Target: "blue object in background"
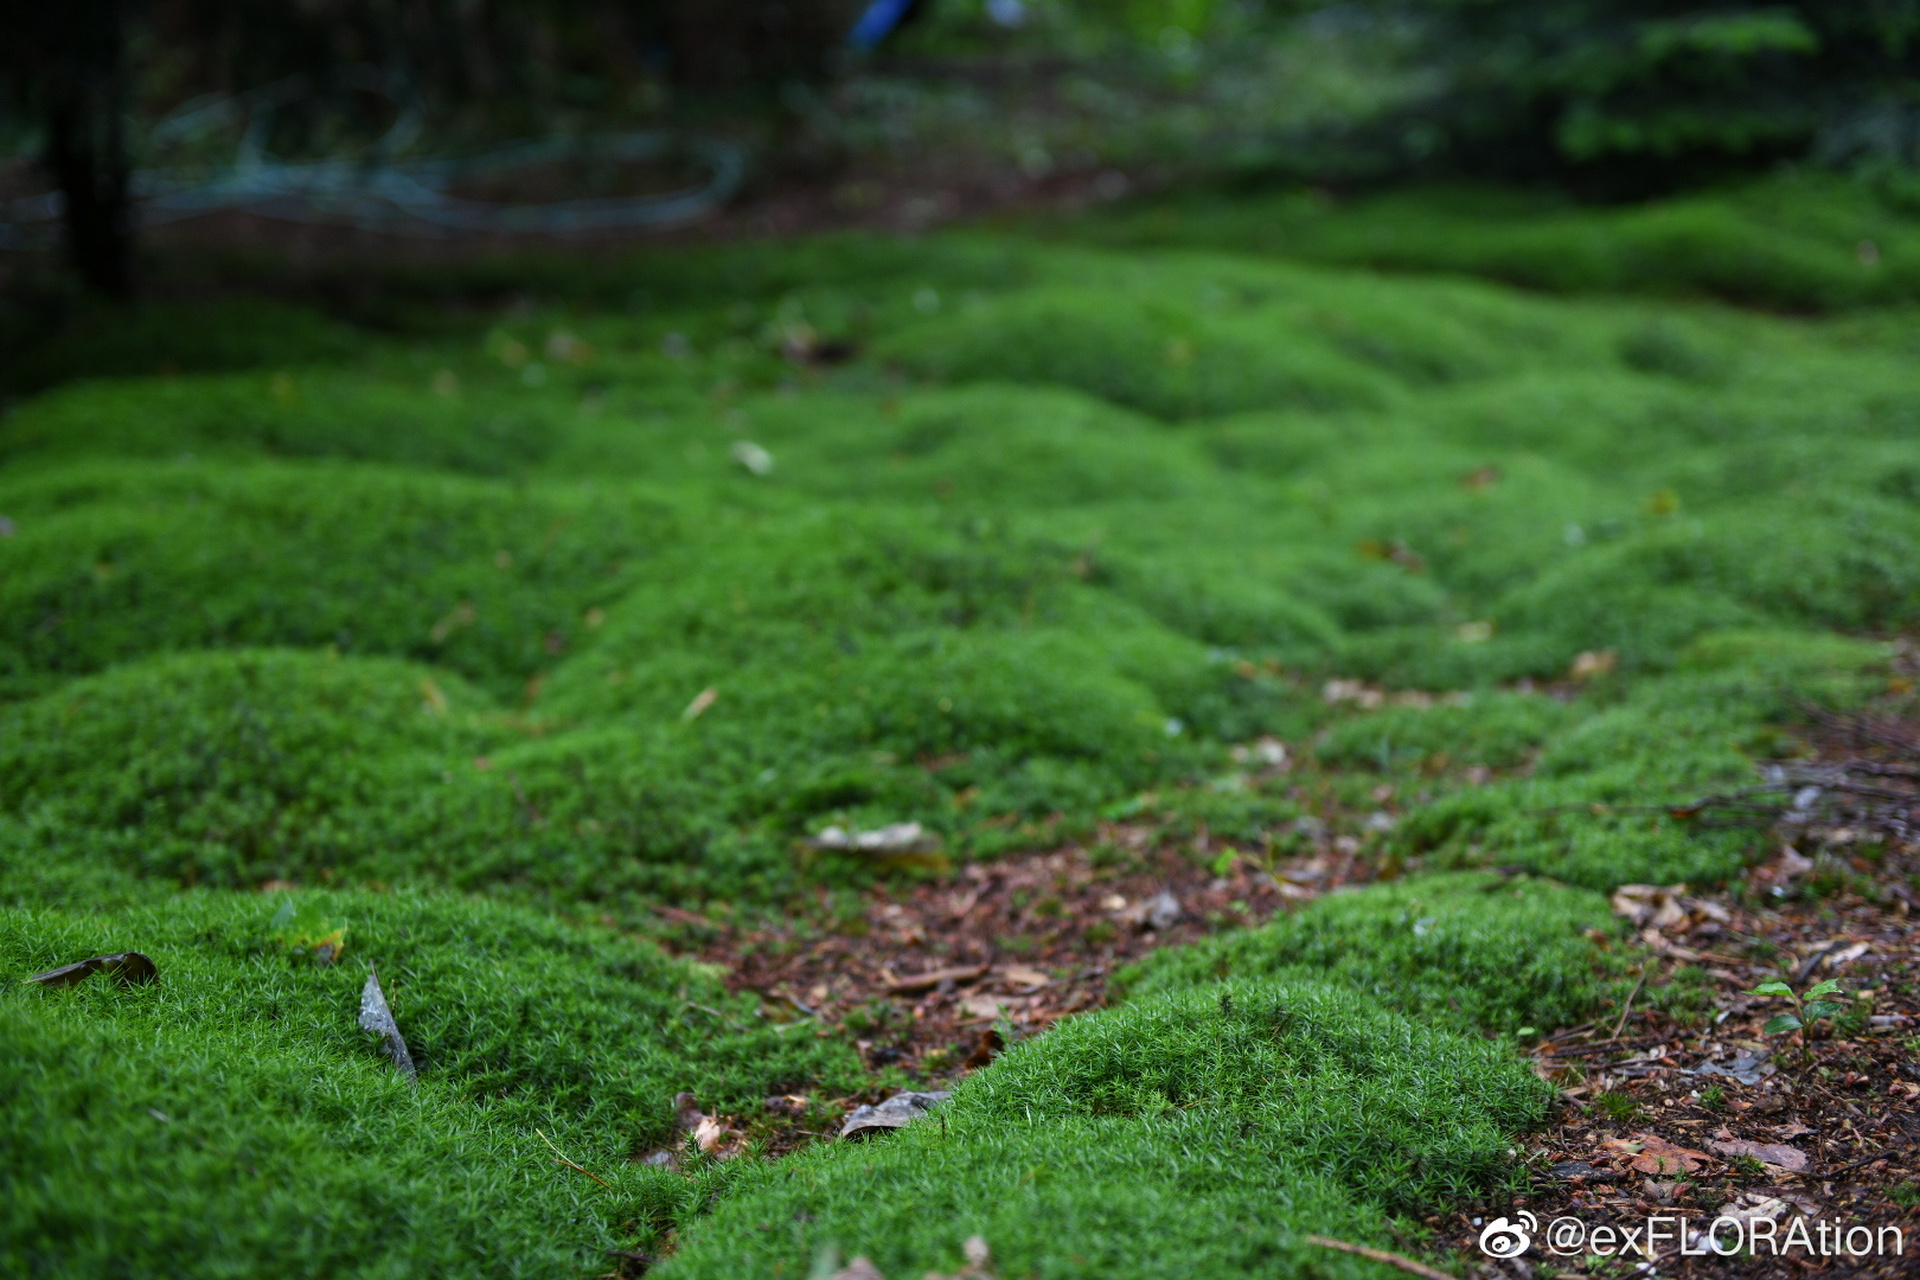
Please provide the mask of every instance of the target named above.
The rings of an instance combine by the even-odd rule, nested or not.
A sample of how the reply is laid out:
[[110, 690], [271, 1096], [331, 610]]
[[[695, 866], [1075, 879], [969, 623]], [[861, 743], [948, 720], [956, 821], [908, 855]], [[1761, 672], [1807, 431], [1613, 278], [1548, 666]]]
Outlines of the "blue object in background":
[[987, 0], [986, 6], [989, 17], [999, 26], [1010, 29], [1017, 28], [1024, 25], [1027, 15], [1026, 7], [1022, 0]]
[[850, 34], [850, 43], [856, 48], [864, 51], [876, 48], [902, 24], [915, 7], [917, 0], [873, 0], [862, 14]]

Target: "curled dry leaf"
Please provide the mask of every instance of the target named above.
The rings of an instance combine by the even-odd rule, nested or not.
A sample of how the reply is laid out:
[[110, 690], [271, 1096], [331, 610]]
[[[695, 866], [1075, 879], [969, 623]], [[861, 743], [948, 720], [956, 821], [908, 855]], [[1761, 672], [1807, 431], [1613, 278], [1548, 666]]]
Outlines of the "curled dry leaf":
[[[726, 1160], [740, 1154], [743, 1148], [743, 1135], [721, 1116], [705, 1114], [695, 1095], [689, 1092], [681, 1092], [674, 1097], [675, 1116], [674, 1131], [669, 1143], [637, 1155], [636, 1162], [646, 1165], [675, 1170], [680, 1168], [683, 1144], [690, 1136], [697, 1150]], [[768, 1099], [769, 1103], [797, 1101], [803, 1111], [807, 1099]]]
[[736, 1131], [722, 1118], [712, 1115], [702, 1117], [691, 1132], [696, 1147], [704, 1153], [711, 1155], [724, 1155], [728, 1140], [736, 1135]]
[[839, 1135], [843, 1139], [865, 1135], [878, 1130], [890, 1130], [903, 1127], [934, 1107], [946, 1101], [951, 1095], [950, 1091], [921, 1092], [907, 1091], [898, 1094], [877, 1105], [862, 1105], [849, 1115]]
[[1169, 891], [1164, 889], [1152, 897], [1126, 907], [1117, 913], [1117, 918], [1138, 931], [1150, 929], [1163, 933], [1184, 918], [1185, 911], [1178, 898]]
[[386, 1048], [396, 1067], [408, 1081], [417, 1084], [417, 1071], [405, 1041], [386, 999], [375, 969], [370, 963], [368, 979], [362, 990], [359, 1026], [363, 1029], [381, 1036]]
[[1766, 1061], [1767, 1055], [1764, 1051], [1743, 1053], [1724, 1065], [1707, 1061], [1694, 1069], [1682, 1068], [1686, 1073], [1701, 1076], [1723, 1076], [1747, 1085], [1757, 1084], [1765, 1077], [1776, 1073], [1777, 1069]]
[[124, 985], [144, 985], [157, 980], [157, 968], [151, 959], [139, 952], [125, 952], [94, 957], [31, 976], [26, 981], [49, 987], [66, 987], [76, 985], [96, 973], [107, 973]]
[[1743, 1231], [1754, 1223], [1761, 1221], [1776, 1221], [1791, 1208], [1786, 1201], [1757, 1192], [1746, 1192], [1721, 1207], [1717, 1216], [1726, 1218], [1741, 1224]]
[[1006, 1012], [1005, 998], [986, 995], [964, 997], [960, 1002], [960, 1007], [973, 1019], [995, 1020]]
[[1610, 900], [1615, 913], [1628, 919], [1635, 925], [1643, 928], [1664, 929], [1685, 919], [1687, 914], [1680, 901], [1687, 889], [1687, 885], [1658, 886], [1641, 884], [1627, 884], [1616, 889]]
[[1618, 664], [1618, 651], [1613, 649], [1581, 652], [1577, 654], [1569, 670], [1569, 678], [1577, 682], [1584, 681], [1608, 674], [1615, 670]]

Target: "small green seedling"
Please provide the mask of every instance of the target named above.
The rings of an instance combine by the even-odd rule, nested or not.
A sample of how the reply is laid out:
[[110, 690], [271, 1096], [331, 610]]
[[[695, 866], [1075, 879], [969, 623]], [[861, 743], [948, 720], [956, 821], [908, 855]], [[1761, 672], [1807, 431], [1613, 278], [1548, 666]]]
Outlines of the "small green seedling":
[[347, 928], [346, 923], [329, 918], [318, 904], [310, 901], [296, 905], [296, 901], [290, 898], [281, 905], [269, 924], [269, 937], [292, 955], [309, 959], [322, 968], [334, 962], [343, 948]]
[[1847, 1004], [1822, 998], [1831, 995], [1843, 995], [1836, 980], [1829, 979], [1817, 984], [1803, 995], [1796, 995], [1787, 983], [1777, 980], [1760, 984], [1748, 994], [1785, 996], [1794, 1003], [1794, 1012], [1779, 1014], [1768, 1020], [1763, 1029], [1765, 1034], [1777, 1035], [1804, 1028], [1817, 1020], [1843, 1012]]

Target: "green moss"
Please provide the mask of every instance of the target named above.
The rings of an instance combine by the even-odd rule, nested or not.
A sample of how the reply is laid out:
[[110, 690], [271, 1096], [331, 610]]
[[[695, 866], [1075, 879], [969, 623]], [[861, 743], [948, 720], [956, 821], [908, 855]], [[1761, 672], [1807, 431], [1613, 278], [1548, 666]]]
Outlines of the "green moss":
[[1679, 654], [1680, 673], [1640, 683], [1626, 699], [1596, 710], [1547, 742], [1531, 778], [1458, 791], [1411, 815], [1393, 837], [1402, 849], [1468, 861], [1495, 860], [1600, 890], [1625, 882], [1710, 881], [1733, 874], [1744, 861], [1764, 851], [1764, 833], [1743, 827], [1715, 828], [1667, 810], [1752, 782], [1754, 759], [1772, 756], [1778, 738], [1769, 727], [1798, 713], [1808, 699], [1835, 706], [1855, 705], [1876, 688], [1884, 651], [1874, 644], [1792, 633], [1734, 632], [1708, 635]]
[[[1344, 205], [1316, 193], [1253, 199], [1187, 198], [1122, 212], [1074, 229], [1075, 238], [1133, 245], [1188, 244], [1239, 248], [1312, 261], [1411, 271], [1454, 271], [1557, 292], [1632, 292], [1671, 295], [1705, 294], [1768, 307], [1827, 308], [1911, 299], [1920, 288], [1920, 240], [1898, 202], [1882, 198], [1867, 184], [1810, 173], [1786, 175], [1739, 188], [1626, 207], [1577, 207], [1556, 193], [1457, 187], [1402, 191]], [[1861, 241], [1872, 241], [1877, 253], [1862, 254]]]
[[[982, 1234], [1006, 1271], [1054, 1276], [1242, 1275], [1319, 1275], [1342, 1266], [1300, 1238], [1314, 1231], [1356, 1241], [1381, 1239], [1380, 1213], [1408, 1213], [1503, 1185], [1508, 1135], [1542, 1117], [1550, 1092], [1501, 1044], [1443, 1028], [1428, 990], [1403, 993], [1418, 1019], [1395, 1014], [1352, 985], [1302, 978], [1213, 982], [1163, 966], [1158, 991], [1021, 1044], [963, 1084], [939, 1121], [925, 1120], [878, 1145], [826, 1147], [757, 1171], [691, 1235], [662, 1274], [687, 1277], [794, 1271], [823, 1246], [867, 1254], [886, 1270], [909, 1271], [948, 1263], [965, 1235]], [[1504, 920], [1503, 937], [1522, 947], [1553, 935], [1550, 909]], [[1391, 914], [1404, 905], [1373, 891], [1353, 896], [1374, 914]]]
[[1231, 933], [1193, 946], [1157, 953], [1122, 974], [1123, 989], [1143, 995], [1215, 979], [1319, 976], [1349, 984], [1385, 1006], [1451, 1025], [1505, 1029], [1565, 1025], [1611, 989], [1604, 961], [1585, 933], [1613, 928], [1609, 909], [1597, 896], [1545, 881], [1477, 874], [1425, 877], [1325, 899], [1259, 929]]
[[[1009, 1275], [1366, 1274], [1373, 1265], [1303, 1244], [1306, 1231], [1408, 1247], [1412, 1216], [1506, 1188], [1506, 1146], [1543, 1097], [1503, 1036], [1582, 1018], [1617, 986], [1604, 891], [1624, 881], [1711, 882], [1766, 851], [1756, 832], [1709, 828], [1670, 811], [1791, 750], [1798, 707], [1855, 705], [1886, 683], [1882, 637], [1915, 624], [1920, 537], [1912, 315], [1892, 309], [1813, 319], [1734, 311], [1725, 298], [1811, 312], [1912, 298], [1912, 219], [1853, 188], [1785, 180], [1636, 209], [1551, 208], [1525, 197], [1406, 192], [1335, 207], [1285, 198], [1115, 214], [1075, 233], [1161, 247], [1108, 251], [1010, 232], [678, 249], [582, 263], [536, 255], [382, 274], [366, 332], [271, 307], [100, 314], [40, 343], [10, 386], [67, 385], [10, 408], [0, 439], [0, 956], [14, 973], [133, 945], [161, 959], [160, 989], [0, 992], [0, 1126], [45, 1177], [0, 1213], [8, 1269], [77, 1276], [114, 1264], [188, 1274], [562, 1274], [602, 1265], [595, 1251], [685, 1232], [682, 1275], [802, 1274], [824, 1245], [871, 1253], [891, 1274], [953, 1268], [965, 1234], [986, 1233]], [[1389, 867], [1477, 869], [1337, 895], [1265, 927], [1161, 954], [1126, 976], [1133, 1000], [1021, 1045], [965, 1085], [946, 1122], [785, 1162], [670, 1175], [628, 1165], [680, 1087], [735, 1108], [788, 1086], [850, 1092], [859, 1064], [808, 1028], [778, 1032], [704, 978], [638, 947], [520, 913], [532, 908], [633, 923], [663, 900], [767, 910], [802, 888], [856, 895], [888, 868], [807, 849], [820, 827], [920, 820], [957, 860], [1093, 832], [1118, 815], [1252, 845], [1296, 839], [1313, 780], [1351, 805], [1390, 784], [1395, 825], [1369, 836]], [[300, 969], [266, 939], [270, 880], [341, 889], [322, 900], [350, 922], [347, 965]], [[351, 1023], [360, 958], [378, 959], [428, 1072], [418, 1094], [399, 1087]], [[1228, 748], [1266, 733], [1284, 738], [1305, 775], [1239, 770]], [[602, 1189], [526, 1141], [535, 1124], [615, 1185]], [[1351, 268], [1484, 273], [1566, 296]], [[1372, 681], [1381, 706], [1326, 699], [1333, 679]], [[822, 339], [857, 349], [838, 365], [801, 358]], [[1684, 1011], [1683, 987], [1643, 998]]]
[[511, 696], [582, 634], [587, 610], [616, 595], [622, 568], [674, 536], [673, 508], [645, 498], [604, 496], [573, 488], [532, 491], [423, 473], [346, 467], [169, 463], [157, 467], [120, 462], [79, 465], [0, 483], [0, 498], [18, 529], [0, 548], [0, 696], [45, 689], [61, 678], [154, 652], [226, 645], [296, 645], [429, 659]]
[[[87, 956], [136, 946], [157, 962], [156, 985], [121, 989], [102, 977], [67, 991], [13, 984], [0, 991], [0, 1129], [36, 1176], [8, 1194], [0, 1252], [16, 1275], [86, 1275], [106, 1266], [210, 1274], [543, 1274], [587, 1268], [680, 1207], [685, 1183], [630, 1159], [671, 1133], [673, 1093], [688, 1088], [709, 1105], [741, 1113], [772, 1092], [848, 1085], [859, 1068], [850, 1053], [799, 1028], [773, 1028], [707, 978], [651, 949], [493, 906], [450, 899], [346, 894], [302, 898], [348, 928], [343, 961], [325, 970], [287, 953], [269, 938], [276, 897], [203, 893], [113, 914], [0, 911], [0, 971], [10, 978]], [[356, 1021], [366, 962], [373, 961], [421, 1073], [417, 1090], [404, 1083]], [[540, 1130], [605, 1184], [559, 1167]]]
[[67, 386], [33, 401], [0, 424], [0, 457], [9, 461], [79, 455], [173, 459], [180, 455], [349, 459], [485, 474], [516, 473], [541, 460], [566, 440], [573, 416], [543, 397], [492, 392], [483, 406], [467, 403], [454, 391], [436, 395], [428, 385], [409, 387], [353, 373], [308, 370], [296, 373], [93, 380]]
[[7, 335], [15, 352], [0, 380], [0, 388], [14, 393], [36, 391], [74, 378], [156, 375], [346, 363], [365, 350], [361, 336], [347, 326], [327, 320], [309, 310], [253, 299], [234, 298], [208, 303], [151, 303], [132, 308], [104, 306], [89, 308], [57, 325], [36, 324], [33, 329]]
[[1578, 711], [1547, 697], [1492, 692], [1460, 705], [1394, 707], [1349, 718], [1329, 728], [1314, 748], [1316, 756], [1325, 766], [1372, 768], [1385, 772], [1420, 762], [1511, 768], [1526, 763], [1533, 752], [1578, 718]]

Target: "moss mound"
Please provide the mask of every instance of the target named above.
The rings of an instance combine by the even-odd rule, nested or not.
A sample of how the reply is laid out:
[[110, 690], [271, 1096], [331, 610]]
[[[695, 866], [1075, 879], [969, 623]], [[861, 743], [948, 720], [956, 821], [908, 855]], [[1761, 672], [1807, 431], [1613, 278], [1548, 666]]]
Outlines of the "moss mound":
[[587, 610], [615, 595], [623, 567], [673, 537], [673, 508], [642, 498], [610, 498], [568, 489], [533, 492], [428, 473], [324, 467], [100, 463], [0, 483], [0, 500], [19, 531], [0, 544], [0, 696], [36, 691], [64, 678], [158, 651], [276, 643], [426, 659], [511, 695], [580, 633]]
[[[103, 914], [19, 909], [0, 912], [0, 970], [9, 979], [83, 957], [137, 946], [157, 963], [156, 984], [124, 989], [101, 977], [65, 991], [12, 982], [0, 993], [0, 1126], [32, 1177], [11, 1180], [0, 1251], [14, 1275], [94, 1275], [104, 1267], [214, 1275], [550, 1274], [585, 1269], [683, 1206], [685, 1180], [630, 1159], [671, 1135], [673, 1093], [690, 1088], [708, 1104], [742, 1111], [771, 1092], [850, 1088], [861, 1072], [850, 1049], [759, 1020], [750, 1002], [730, 999], [715, 981], [646, 947], [474, 900], [361, 894], [300, 894], [300, 917], [346, 928], [346, 954], [328, 969], [283, 944], [276, 896], [205, 893]], [[356, 1023], [367, 961], [374, 962], [421, 1075], [410, 1087]], [[542, 1132], [607, 1185], [555, 1166]]]
[[1597, 996], [1595, 948], [1579, 931], [1606, 921], [1605, 904], [1567, 890], [1477, 877], [1361, 892], [1319, 903], [1280, 925], [1154, 959], [1127, 1005], [1075, 1020], [1013, 1049], [962, 1084], [940, 1120], [923, 1120], [878, 1144], [828, 1146], [753, 1172], [661, 1271], [672, 1277], [800, 1273], [823, 1252], [867, 1254], [889, 1274], [953, 1265], [966, 1236], [983, 1235], [1008, 1273], [1061, 1276], [1367, 1274], [1303, 1240], [1308, 1233], [1386, 1243], [1384, 1215], [1410, 1214], [1505, 1184], [1510, 1135], [1541, 1118], [1552, 1094], [1505, 1045], [1467, 1030], [1476, 1021], [1585, 1010]]
[[[686, 1241], [664, 1275], [804, 1274], [826, 1249], [870, 1252], [887, 1270], [952, 1268], [965, 1235], [986, 1234], [1010, 1275], [1366, 1274], [1370, 1264], [1307, 1246], [1305, 1232], [1385, 1242], [1388, 1222], [1503, 1187], [1507, 1143], [1544, 1103], [1506, 1037], [1580, 1017], [1617, 984], [1616, 959], [1587, 940], [1621, 881], [1711, 881], [1767, 851], [1750, 832], [1698, 830], [1670, 809], [1797, 749], [1787, 730], [1801, 702], [1853, 705], [1887, 686], [1887, 637], [1920, 623], [1920, 519], [1911, 218], [1856, 189], [1788, 181], [1634, 209], [1554, 209], [1512, 194], [1398, 193], [1336, 210], [1291, 198], [1125, 210], [1080, 226], [1076, 246], [1018, 232], [717, 248], [581, 263], [526, 257], [384, 280], [404, 340], [284, 308], [181, 307], [83, 319], [6, 375], [27, 397], [0, 424], [0, 979], [131, 946], [160, 961], [159, 987], [0, 990], [0, 1128], [35, 1173], [0, 1208], [0, 1267], [29, 1274], [557, 1274], [598, 1267], [603, 1249]], [[870, 1079], [840, 1035], [775, 1027], [693, 968], [538, 912], [637, 926], [664, 903], [770, 913], [802, 891], [857, 889], [894, 869], [808, 847], [821, 828], [920, 821], [949, 862], [1098, 833], [1118, 819], [1282, 852], [1345, 837], [1406, 878], [1142, 965], [1129, 1002], [1020, 1045], [965, 1083], [946, 1116], [883, 1141], [676, 1175], [634, 1164], [681, 1088], [730, 1108], [791, 1087], [843, 1094]], [[353, 1024], [361, 960], [377, 960], [426, 1072], [403, 1086]], [[317, 915], [349, 924], [347, 962], [321, 970], [285, 953], [271, 919], [289, 881]], [[436, 307], [511, 293], [529, 300], [482, 323]], [[611, 1185], [554, 1165], [538, 1129]], [[1538, 292], [1429, 273], [1488, 274]]]

